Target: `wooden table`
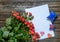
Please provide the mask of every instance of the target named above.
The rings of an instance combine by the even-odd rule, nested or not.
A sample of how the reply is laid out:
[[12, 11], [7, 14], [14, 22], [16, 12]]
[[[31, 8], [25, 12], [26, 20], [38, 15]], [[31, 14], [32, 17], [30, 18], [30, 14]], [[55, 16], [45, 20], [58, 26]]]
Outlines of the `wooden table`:
[[15, 9], [18, 10], [18, 8], [20, 12], [20, 10], [24, 10], [26, 8], [33, 7], [45, 4], [49, 4], [49, 8], [50, 10], [54, 10], [57, 14], [58, 16], [55, 21], [54, 23], [55, 25], [55, 34], [56, 36], [54, 38], [46, 39], [38, 41], [39, 42], [60, 42], [60, 0], [0, 0], [0, 27], [4, 26], [5, 24], [5, 19], [9, 17], [11, 15], [11, 11]]

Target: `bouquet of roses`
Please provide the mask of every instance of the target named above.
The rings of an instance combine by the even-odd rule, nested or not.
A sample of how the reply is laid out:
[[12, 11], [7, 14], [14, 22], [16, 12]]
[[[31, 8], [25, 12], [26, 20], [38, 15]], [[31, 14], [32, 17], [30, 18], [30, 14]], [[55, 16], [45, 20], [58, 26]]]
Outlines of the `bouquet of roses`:
[[33, 14], [31, 12], [27, 12], [26, 14], [26, 12], [20, 13], [16, 11], [12, 11], [12, 13], [11, 17], [7, 18], [6, 21], [6, 26], [5, 26], [1, 28], [0, 29], [0, 42], [27, 42], [31, 40], [34, 40], [32, 41], [36, 42], [36, 38], [40, 38], [39, 37], [38, 33], [35, 33], [34, 26], [35, 25], [31, 22], [30, 21], [35, 17], [31, 15]]

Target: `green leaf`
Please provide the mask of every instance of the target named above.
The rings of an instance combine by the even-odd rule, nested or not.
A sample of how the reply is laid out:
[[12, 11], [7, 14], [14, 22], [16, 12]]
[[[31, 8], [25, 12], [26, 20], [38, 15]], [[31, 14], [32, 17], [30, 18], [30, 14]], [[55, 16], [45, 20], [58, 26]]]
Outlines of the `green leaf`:
[[1, 42], [5, 42], [5, 40], [3, 39], [0, 40]]
[[8, 42], [14, 42], [14, 40], [8, 40]]
[[19, 28], [17, 26], [16, 28], [15, 26], [14, 31], [17, 32]]
[[15, 37], [11, 37], [8, 41], [9, 42], [17, 42], [17, 39]]
[[2, 27], [1, 29], [3, 32], [9, 30], [5, 27]]
[[14, 36], [14, 33], [12, 31], [10, 34], [9, 32], [9, 37]]
[[7, 29], [10, 30], [13, 28], [11, 26], [7, 26]]
[[18, 27], [19, 29], [22, 23], [19, 23]]
[[6, 25], [10, 25], [11, 23], [11, 18], [7, 18], [6, 21]]
[[9, 31], [4, 31], [3, 33], [3, 37], [6, 38], [8, 37], [9, 33]]
[[14, 42], [17, 42], [17, 39], [14, 39]]
[[23, 35], [23, 33], [21, 33], [14, 36], [18, 39], [21, 39]]

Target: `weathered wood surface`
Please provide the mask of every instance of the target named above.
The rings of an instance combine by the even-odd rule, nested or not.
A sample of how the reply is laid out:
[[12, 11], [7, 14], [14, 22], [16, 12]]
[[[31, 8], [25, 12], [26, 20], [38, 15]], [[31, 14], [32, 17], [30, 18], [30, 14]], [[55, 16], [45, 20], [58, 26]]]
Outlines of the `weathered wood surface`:
[[25, 8], [33, 7], [45, 4], [49, 4], [49, 8], [50, 10], [54, 10], [57, 14], [58, 16], [55, 21], [54, 23], [55, 25], [55, 32], [56, 36], [53, 38], [41, 40], [37, 41], [40, 42], [60, 42], [60, 0], [0, 0], [0, 27], [4, 26], [5, 24], [5, 19], [9, 17], [11, 15], [11, 11], [15, 9], [18, 10], [19, 8], [19, 12], [21, 10], [27, 9]]

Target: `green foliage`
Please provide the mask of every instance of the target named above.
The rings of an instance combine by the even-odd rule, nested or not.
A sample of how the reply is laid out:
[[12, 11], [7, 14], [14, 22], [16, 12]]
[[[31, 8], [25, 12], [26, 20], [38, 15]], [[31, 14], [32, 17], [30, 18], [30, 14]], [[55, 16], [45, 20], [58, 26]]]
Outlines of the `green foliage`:
[[7, 18], [6, 21], [6, 25], [10, 25], [11, 23], [11, 18]]
[[8, 37], [9, 33], [9, 31], [4, 31], [3, 33], [3, 37], [6, 38]]
[[[6, 26], [2, 27], [0, 30], [0, 42], [29, 42], [27, 41], [32, 39], [30, 33], [29, 35], [29, 30], [27, 26], [28, 25], [26, 25], [21, 21], [17, 19], [15, 19], [17, 18], [13, 16], [6, 19]], [[26, 17], [27, 20], [30, 20], [28, 19], [30, 18]]]

